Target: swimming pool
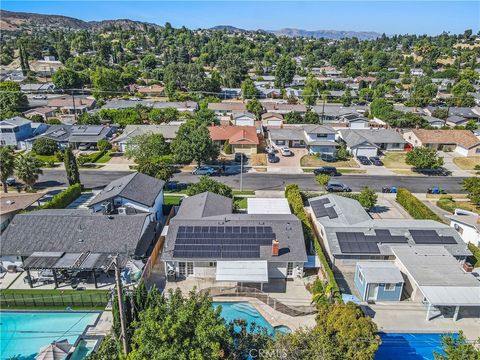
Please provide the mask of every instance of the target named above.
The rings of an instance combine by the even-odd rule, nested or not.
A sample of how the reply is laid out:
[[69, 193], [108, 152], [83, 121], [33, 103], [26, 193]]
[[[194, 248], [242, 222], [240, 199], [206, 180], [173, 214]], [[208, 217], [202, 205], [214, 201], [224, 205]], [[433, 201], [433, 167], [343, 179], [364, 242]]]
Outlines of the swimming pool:
[[273, 335], [277, 332], [285, 333], [290, 332], [289, 328], [285, 326], [281, 326], [274, 328], [252, 305], [247, 302], [212, 302], [212, 306], [216, 308], [221, 305], [222, 306], [221, 315], [227, 323], [229, 323], [234, 320], [239, 319], [245, 320], [248, 323], [247, 328], [252, 322], [259, 326], [266, 328], [269, 334]]
[[0, 348], [1, 360], [6, 359], [16, 356], [24, 360], [34, 359], [40, 349], [45, 346], [56, 340], [66, 339], [73, 345], [77, 339], [84, 331], [87, 326], [94, 324], [99, 314], [98, 312], [0, 312], [0, 327], [1, 335]]
[[441, 354], [444, 354], [442, 347], [442, 337], [449, 334], [441, 333], [379, 333], [382, 342], [374, 358], [376, 360], [395, 360], [399, 359], [406, 360], [433, 360], [434, 358], [433, 352], [435, 351]]

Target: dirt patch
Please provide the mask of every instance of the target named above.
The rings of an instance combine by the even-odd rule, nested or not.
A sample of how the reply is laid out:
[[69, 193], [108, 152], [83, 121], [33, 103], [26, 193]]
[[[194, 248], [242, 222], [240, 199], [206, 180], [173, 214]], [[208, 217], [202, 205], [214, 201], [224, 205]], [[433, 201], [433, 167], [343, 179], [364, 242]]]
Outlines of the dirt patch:
[[387, 152], [383, 158], [382, 161], [383, 162], [385, 167], [391, 169], [411, 169], [411, 166], [405, 163], [407, 153], [403, 152]]
[[480, 166], [480, 156], [471, 156], [469, 157], [456, 157], [452, 160], [458, 167], [464, 170], [474, 170], [475, 166]]
[[258, 154], [251, 155], [251, 162], [252, 166], [266, 166], [267, 164], [266, 154], [262, 153]]
[[324, 161], [315, 155], [306, 155], [301, 158], [300, 162], [302, 167], [311, 167], [330, 166], [334, 166], [338, 168], [359, 168], [359, 166], [355, 160], [351, 159], [343, 161], [329, 162]]

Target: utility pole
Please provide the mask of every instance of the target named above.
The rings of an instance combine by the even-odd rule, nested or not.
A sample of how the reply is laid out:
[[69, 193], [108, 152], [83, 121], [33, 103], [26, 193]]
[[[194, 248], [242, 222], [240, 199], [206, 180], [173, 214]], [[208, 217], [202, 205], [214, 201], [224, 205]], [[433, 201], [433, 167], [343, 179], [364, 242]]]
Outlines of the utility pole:
[[75, 124], [77, 122], [76, 107], [74, 94], [74, 90], [73, 89], [71, 93], [72, 95], [73, 110], [74, 112], [74, 120]]
[[122, 342], [124, 354], [127, 355], [129, 351], [126, 327], [126, 322], [123, 302], [122, 285], [120, 277], [120, 272], [118, 264], [118, 256], [115, 256], [114, 260], [115, 272], [115, 276], [117, 296], [119, 312], [120, 316], [121, 334], [120, 334]]
[[244, 154], [242, 152], [241, 155], [241, 166], [240, 183], [240, 190], [242, 193], [243, 189], [243, 158]]

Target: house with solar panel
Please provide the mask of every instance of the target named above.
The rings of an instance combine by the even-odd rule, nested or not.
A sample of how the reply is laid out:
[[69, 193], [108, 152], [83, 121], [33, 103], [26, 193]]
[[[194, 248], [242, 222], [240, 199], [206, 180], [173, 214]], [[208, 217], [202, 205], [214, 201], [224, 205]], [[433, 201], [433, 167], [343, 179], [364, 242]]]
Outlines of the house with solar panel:
[[354, 267], [358, 261], [373, 260], [394, 260], [395, 256], [391, 250], [391, 246], [413, 246], [422, 245], [434, 247], [442, 246], [459, 262], [464, 261], [471, 253], [455, 229], [444, 224], [431, 220], [397, 219], [372, 219], [366, 210], [356, 200], [336, 195], [329, 194], [309, 199], [309, 210], [312, 216], [316, 231], [331, 262], [334, 267]]
[[307, 254], [300, 220], [289, 212], [272, 213], [271, 209], [266, 213], [262, 213], [258, 206], [252, 206], [253, 213], [233, 213], [232, 199], [209, 192], [205, 192], [184, 199], [168, 226], [164, 228], [165, 242], [161, 258], [164, 262], [168, 281], [172, 282], [190, 278], [213, 280], [219, 284], [254, 284], [262, 288], [273, 280], [284, 280], [302, 276], [304, 263], [307, 262]]

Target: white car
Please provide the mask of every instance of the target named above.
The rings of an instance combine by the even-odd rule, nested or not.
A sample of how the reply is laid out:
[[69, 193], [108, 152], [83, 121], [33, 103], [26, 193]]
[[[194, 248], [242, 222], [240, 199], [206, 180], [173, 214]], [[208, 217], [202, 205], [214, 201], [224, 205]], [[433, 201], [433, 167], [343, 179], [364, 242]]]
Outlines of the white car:
[[40, 95], [35, 95], [34, 94], [33, 99], [38, 100], [45, 100], [48, 98], [46, 97], [48, 96], [44, 95], [38, 94]]
[[292, 153], [289, 148], [290, 147], [284, 146], [286, 147], [281, 147], [280, 150], [282, 156], [291, 156], [292, 154]]

